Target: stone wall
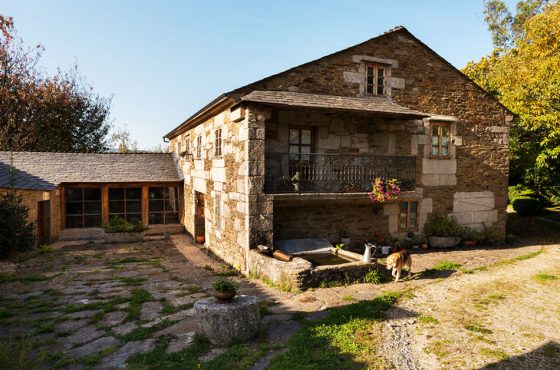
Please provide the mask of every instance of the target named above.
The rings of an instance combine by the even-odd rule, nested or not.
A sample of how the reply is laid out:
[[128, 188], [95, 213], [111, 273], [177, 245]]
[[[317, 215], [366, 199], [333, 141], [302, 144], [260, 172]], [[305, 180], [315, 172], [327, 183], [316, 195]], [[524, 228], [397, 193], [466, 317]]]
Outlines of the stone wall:
[[[17, 189], [16, 193], [22, 196], [23, 204], [29, 209], [28, 218], [35, 226], [35, 233], [37, 230], [38, 202], [43, 201], [50, 200], [50, 233], [51, 241], [56, 241], [59, 236], [61, 227], [60, 192], [59, 188], [50, 191]], [[0, 188], [0, 195], [4, 194], [10, 189]]]
[[[418, 169], [418, 186], [423, 188], [423, 197], [433, 199], [433, 213], [453, 214], [455, 193], [488, 191], [494, 194], [495, 226], [505, 235], [508, 169], [508, 127], [512, 117], [506, 109], [465, 76], [404, 30], [391, 32], [363, 43], [252, 84], [236, 91], [241, 94], [256, 90], [278, 90], [346, 96], [364, 96], [364, 63], [382, 63], [391, 68], [388, 80], [389, 94], [394, 102], [429, 114], [453, 118], [452, 132], [454, 158], [441, 160], [427, 158], [430, 121], [424, 122], [424, 131], [412, 139], [416, 144], [421, 165]], [[474, 222], [480, 223], [489, 218], [482, 216]]]
[[[195, 235], [195, 191], [204, 194], [205, 210], [205, 243], [217, 256], [241, 271], [246, 269], [246, 255], [248, 251], [249, 194], [248, 183], [248, 147], [249, 125], [247, 117], [235, 121], [231, 119], [229, 109], [188, 131], [170, 140], [170, 149], [174, 154], [177, 165], [184, 178], [184, 221], [186, 232]], [[215, 129], [222, 129], [222, 156], [215, 156]], [[217, 227], [215, 194], [220, 194], [222, 205], [221, 230]], [[181, 156], [178, 152], [178, 140], [181, 140], [181, 151], [184, 151], [188, 139], [189, 154]], [[197, 156], [197, 136], [202, 137], [201, 157]]]

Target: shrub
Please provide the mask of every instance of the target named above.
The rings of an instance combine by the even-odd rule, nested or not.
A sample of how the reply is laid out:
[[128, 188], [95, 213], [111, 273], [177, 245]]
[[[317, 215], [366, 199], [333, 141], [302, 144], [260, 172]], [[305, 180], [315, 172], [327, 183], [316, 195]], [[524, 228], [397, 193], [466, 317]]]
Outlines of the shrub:
[[384, 276], [381, 274], [376, 270], [372, 270], [365, 274], [363, 281], [365, 283], [376, 284], [380, 284], [384, 282]]
[[519, 196], [512, 201], [513, 209], [522, 217], [538, 214], [542, 210], [543, 206], [540, 200], [531, 197], [525, 196]]
[[518, 185], [510, 186], [508, 188], [508, 195], [509, 203], [512, 204], [515, 199], [519, 197], [525, 197], [536, 198], [538, 197], [536, 193], [532, 190], [522, 184], [516, 184]]
[[437, 215], [431, 217], [424, 226], [424, 234], [428, 237], [432, 236], [443, 237], [460, 237], [463, 232], [463, 227], [457, 223], [455, 219], [451, 217]]
[[235, 282], [225, 278], [220, 278], [215, 281], [214, 280], [213, 286], [214, 290], [221, 292], [229, 292], [236, 293], [239, 286], [239, 284]]
[[103, 229], [108, 233], [127, 232], [142, 232], [146, 229], [141, 222], [133, 223], [130, 222], [121, 217], [117, 216], [112, 216], [109, 222], [102, 225]]
[[505, 241], [504, 240], [504, 238], [502, 234], [494, 227], [487, 227], [485, 224], [484, 228], [484, 232], [483, 230], [484, 237], [483, 242], [484, 242], [488, 244], [494, 244]]
[[462, 237], [463, 240], [482, 241], [486, 239], [486, 237], [485, 233], [469, 227], [464, 227]]
[[32, 247], [35, 243], [34, 232], [34, 225], [28, 219], [28, 208], [23, 204], [22, 197], [11, 191], [0, 197], [0, 257], [6, 257], [11, 253], [17, 251], [21, 251]]

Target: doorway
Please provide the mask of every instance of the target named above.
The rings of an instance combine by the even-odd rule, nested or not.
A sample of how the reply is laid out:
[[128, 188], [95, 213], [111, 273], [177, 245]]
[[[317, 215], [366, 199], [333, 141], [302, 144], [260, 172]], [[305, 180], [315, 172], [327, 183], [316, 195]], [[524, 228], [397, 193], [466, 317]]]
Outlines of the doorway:
[[204, 194], [199, 192], [195, 191], [195, 215], [194, 219], [195, 231], [195, 238], [196, 242], [200, 244], [204, 244], [205, 240], [205, 207]]
[[37, 244], [40, 245], [46, 244], [50, 244], [50, 200], [47, 200], [38, 202], [37, 225]]

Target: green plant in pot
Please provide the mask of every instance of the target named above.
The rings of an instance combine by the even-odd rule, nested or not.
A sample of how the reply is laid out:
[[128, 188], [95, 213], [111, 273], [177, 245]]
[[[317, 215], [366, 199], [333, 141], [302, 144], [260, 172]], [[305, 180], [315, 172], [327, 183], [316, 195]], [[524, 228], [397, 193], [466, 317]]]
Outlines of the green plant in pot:
[[463, 244], [466, 246], [474, 246], [481, 242], [485, 239], [485, 235], [484, 233], [477, 230], [469, 227], [465, 227], [462, 234]]
[[460, 243], [464, 228], [460, 225], [457, 222], [453, 217], [438, 215], [434, 215], [428, 220], [424, 226], [424, 233], [432, 247], [443, 248], [454, 247]]
[[230, 302], [234, 298], [237, 293], [238, 288], [239, 284], [233, 281], [223, 277], [221, 277], [214, 281], [213, 286], [214, 291], [213, 295], [218, 301], [223, 302]]

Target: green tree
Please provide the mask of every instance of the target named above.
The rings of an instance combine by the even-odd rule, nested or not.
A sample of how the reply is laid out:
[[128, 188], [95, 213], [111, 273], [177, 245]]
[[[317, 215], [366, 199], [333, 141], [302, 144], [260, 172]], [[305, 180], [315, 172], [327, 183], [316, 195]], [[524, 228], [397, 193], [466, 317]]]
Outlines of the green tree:
[[0, 257], [6, 257], [12, 252], [24, 250], [33, 246], [35, 241], [34, 236], [34, 225], [28, 219], [28, 208], [23, 204], [22, 197], [17, 195], [15, 191], [11, 190], [0, 197]]
[[33, 47], [26, 47], [15, 31], [12, 18], [0, 15], [0, 150], [70, 151], [103, 151], [107, 146], [107, 134], [110, 128], [109, 115], [111, 98], [104, 98], [94, 93], [92, 88], [80, 75], [76, 67], [64, 72], [59, 70], [55, 76], [48, 76], [38, 65], [43, 49], [40, 45]]
[[[493, 53], [477, 62], [471, 62], [462, 70], [482, 87], [495, 96], [507, 107], [518, 116], [512, 124], [510, 138], [510, 182], [524, 182], [540, 191], [549, 186], [560, 186], [560, 4], [556, 1], [545, 5], [546, 1], [520, 1], [517, 5], [518, 14], [512, 16], [501, 0], [487, 1], [487, 13], [493, 15], [487, 21], [495, 42], [496, 48]], [[492, 3], [492, 8], [488, 8], [488, 3]]]

